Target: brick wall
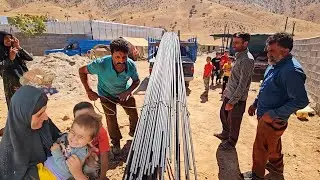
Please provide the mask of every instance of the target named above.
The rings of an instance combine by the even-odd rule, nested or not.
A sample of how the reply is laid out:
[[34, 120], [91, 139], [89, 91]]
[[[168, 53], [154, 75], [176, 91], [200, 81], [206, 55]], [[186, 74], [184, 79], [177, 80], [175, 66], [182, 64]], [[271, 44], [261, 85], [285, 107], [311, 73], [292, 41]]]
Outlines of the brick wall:
[[310, 99], [311, 97], [311, 106], [316, 110], [319, 115], [320, 113], [320, 37], [315, 38], [305, 39], [300, 40], [296, 40], [294, 44], [293, 54], [295, 55], [302, 65], [307, 76], [307, 80], [306, 85], [309, 97]]
[[45, 50], [61, 48], [65, 47], [67, 45], [66, 41], [70, 38], [79, 39], [87, 39], [91, 38], [91, 36], [83, 34], [44, 34], [29, 38], [21, 34], [18, 33], [14, 35], [20, 40], [21, 47], [36, 56], [40, 56], [44, 55]]

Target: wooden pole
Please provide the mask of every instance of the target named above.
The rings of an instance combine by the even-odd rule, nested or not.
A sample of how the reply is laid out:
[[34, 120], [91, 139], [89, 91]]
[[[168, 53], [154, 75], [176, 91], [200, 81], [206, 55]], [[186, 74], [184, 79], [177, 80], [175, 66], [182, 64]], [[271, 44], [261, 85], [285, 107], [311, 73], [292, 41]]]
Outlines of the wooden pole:
[[296, 22], [294, 21], [293, 23], [292, 36], [294, 36], [294, 34]]
[[224, 35], [222, 39], [222, 48], [221, 52], [222, 54], [225, 50], [225, 37], [226, 33], [227, 23], [224, 27]]
[[287, 27], [288, 20], [288, 16], [286, 19], [285, 27], [284, 31], [286, 31]]
[[[229, 37], [230, 29], [228, 27], [228, 34], [227, 32], [228, 37], [227, 38], [226, 49], [229, 49]], [[230, 41], [231, 43], [231, 40]]]

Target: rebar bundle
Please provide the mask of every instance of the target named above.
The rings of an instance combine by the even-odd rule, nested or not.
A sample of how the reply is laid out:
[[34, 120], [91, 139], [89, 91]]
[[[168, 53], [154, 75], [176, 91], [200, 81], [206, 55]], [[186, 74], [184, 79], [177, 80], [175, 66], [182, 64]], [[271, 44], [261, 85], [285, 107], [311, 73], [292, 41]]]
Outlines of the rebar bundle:
[[[146, 92], [144, 103], [128, 157], [127, 164], [123, 179], [128, 180], [161, 179], [173, 179], [177, 180], [184, 179], [197, 179], [193, 146], [189, 118], [189, 114], [187, 109], [186, 94], [181, 56], [180, 51], [180, 45], [178, 37], [175, 33], [169, 32], [164, 34], [161, 40], [156, 59]], [[193, 173], [189, 172], [193, 169]]]

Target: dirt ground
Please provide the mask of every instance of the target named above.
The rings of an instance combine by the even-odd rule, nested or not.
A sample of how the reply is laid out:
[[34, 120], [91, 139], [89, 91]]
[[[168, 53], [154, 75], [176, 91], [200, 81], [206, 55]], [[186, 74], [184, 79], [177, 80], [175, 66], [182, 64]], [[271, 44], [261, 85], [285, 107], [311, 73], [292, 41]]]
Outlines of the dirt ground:
[[[221, 89], [210, 90], [208, 102], [204, 102], [200, 97], [204, 90], [202, 78], [203, 69], [205, 62], [205, 56], [198, 57], [195, 67], [195, 78], [190, 84], [190, 94], [188, 97], [188, 105], [191, 116], [191, 122], [196, 158], [196, 162], [198, 173], [198, 179], [202, 180], [206, 179], [213, 180], [219, 179], [226, 180], [238, 179], [237, 176], [240, 171], [245, 172], [251, 170], [252, 160], [252, 148], [255, 136], [257, 123], [256, 119], [245, 114], [242, 124], [239, 140], [235, 151], [224, 152], [217, 150], [220, 141], [213, 136], [213, 133], [221, 131], [221, 125], [219, 117], [219, 111], [221, 104], [219, 93]], [[285, 179], [292, 180], [311, 180], [320, 179], [320, 118], [316, 116], [309, 118], [309, 121], [299, 121], [293, 114], [289, 121], [289, 126], [283, 136], [283, 149], [285, 165]], [[54, 95], [49, 98], [48, 111], [49, 115], [61, 130], [65, 130], [72, 124], [72, 109], [75, 104], [83, 100], [88, 100], [83, 89], [67, 92], [60, 90], [61, 94]], [[138, 69], [142, 83], [135, 96], [137, 100], [137, 106], [142, 106], [143, 102], [148, 73], [148, 62], [137, 62]], [[118, 119], [123, 137], [121, 142], [125, 153], [129, 146], [130, 139], [128, 135], [128, 130], [129, 121], [123, 109], [118, 107]], [[125, 156], [114, 160], [111, 164], [111, 168], [108, 172], [108, 176], [110, 180], [117, 180], [122, 179], [122, 175], [125, 167]], [[7, 111], [3, 91], [2, 80], [0, 86], [0, 127], [4, 126], [6, 121]], [[252, 103], [259, 90], [259, 83], [253, 83], [251, 86], [247, 107]], [[71, 117], [65, 121], [61, 119], [65, 116]], [[102, 109], [98, 102], [96, 102], [98, 108]], [[106, 125], [104, 120], [104, 127]]]

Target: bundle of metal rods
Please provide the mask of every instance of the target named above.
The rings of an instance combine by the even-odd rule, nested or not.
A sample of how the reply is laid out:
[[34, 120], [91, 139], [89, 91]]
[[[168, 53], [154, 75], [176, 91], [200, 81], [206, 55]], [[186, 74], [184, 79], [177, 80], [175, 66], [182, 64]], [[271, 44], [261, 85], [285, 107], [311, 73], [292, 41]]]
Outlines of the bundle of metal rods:
[[186, 100], [186, 93], [180, 49], [179, 37], [175, 33], [169, 32], [162, 37], [153, 69], [146, 92], [144, 103], [128, 157], [127, 164], [123, 179], [127, 180], [162, 179], [172, 179], [176, 180], [185, 179], [197, 179], [193, 146]]

